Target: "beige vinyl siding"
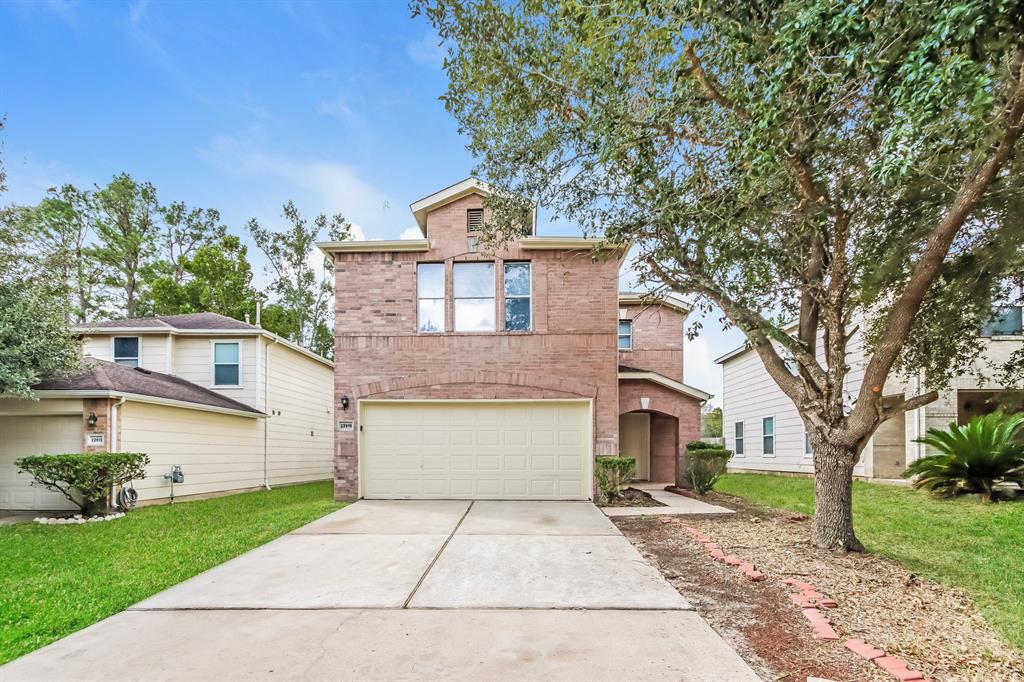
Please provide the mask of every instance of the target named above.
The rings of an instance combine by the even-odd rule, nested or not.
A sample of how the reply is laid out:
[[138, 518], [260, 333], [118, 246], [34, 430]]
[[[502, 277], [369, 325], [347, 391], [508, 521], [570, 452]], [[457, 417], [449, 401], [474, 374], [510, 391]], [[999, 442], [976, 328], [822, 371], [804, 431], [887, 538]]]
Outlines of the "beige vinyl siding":
[[263, 485], [263, 420], [183, 408], [128, 401], [121, 408], [121, 433], [119, 450], [146, 453], [150, 458], [146, 480], [133, 482], [143, 501], [169, 497], [171, 484], [162, 477], [175, 465], [181, 465], [186, 482], [175, 485], [175, 497], [257, 487]]
[[[733, 456], [729, 464], [730, 470], [747, 470], [804, 473], [813, 473], [813, 458], [805, 454], [804, 441], [804, 425], [795, 406], [767, 373], [758, 355], [751, 349], [723, 362], [723, 433], [727, 448], [735, 449], [735, 422], [743, 420], [745, 454]], [[863, 349], [859, 335], [850, 343], [848, 355], [850, 371], [846, 381], [845, 394], [854, 397], [859, 390], [864, 370]], [[766, 456], [763, 452], [762, 423], [764, 417], [775, 417], [775, 454]], [[855, 475], [863, 475], [869, 470], [865, 463], [866, 453], [855, 467]], [[824, 365], [822, 345], [819, 337], [818, 360]]]
[[123, 334], [107, 334], [86, 336], [83, 340], [83, 355], [113, 362], [113, 338], [117, 336], [138, 337], [140, 341], [140, 366], [153, 371], [164, 373], [168, 372], [167, 355], [167, 350], [169, 334], [142, 334], [127, 333]]
[[264, 341], [266, 352], [262, 369], [265, 377], [269, 368], [269, 381], [266, 386], [267, 404], [268, 475], [271, 485], [332, 478], [333, 472], [333, 425], [334, 379], [333, 368], [282, 345]]
[[[182, 378], [258, 409], [262, 407], [258, 390], [257, 367], [257, 347], [261, 340], [257, 337], [177, 336], [174, 342], [174, 374]], [[220, 388], [213, 385], [213, 343], [218, 341], [239, 342], [240, 372], [241, 388]]]

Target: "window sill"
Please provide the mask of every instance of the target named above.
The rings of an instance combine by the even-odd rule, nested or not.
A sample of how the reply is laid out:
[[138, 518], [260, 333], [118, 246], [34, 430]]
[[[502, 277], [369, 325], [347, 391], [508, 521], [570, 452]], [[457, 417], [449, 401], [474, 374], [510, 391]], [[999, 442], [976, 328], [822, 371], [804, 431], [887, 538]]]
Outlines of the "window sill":
[[982, 338], [987, 338], [992, 341], [1024, 341], [1024, 335], [992, 335], [994, 336], [984, 337]]
[[240, 390], [245, 387], [242, 385], [212, 385], [210, 390]]
[[538, 333], [534, 330], [522, 331], [514, 331], [501, 330], [497, 331], [481, 331], [477, 332], [463, 331], [439, 332], [416, 332], [416, 336], [434, 336], [441, 337], [464, 336], [471, 336], [475, 337], [482, 336], [526, 336]]

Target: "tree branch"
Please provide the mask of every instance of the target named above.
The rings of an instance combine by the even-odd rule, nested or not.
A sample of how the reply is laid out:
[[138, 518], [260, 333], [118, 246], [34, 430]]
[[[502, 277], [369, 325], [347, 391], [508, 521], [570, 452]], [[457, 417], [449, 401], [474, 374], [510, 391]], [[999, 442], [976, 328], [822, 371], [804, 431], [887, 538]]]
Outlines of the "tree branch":
[[933, 402], [938, 399], [938, 392], [933, 390], [904, 400], [897, 404], [886, 408], [881, 413], [883, 420], [897, 415], [901, 413], [917, 409]]

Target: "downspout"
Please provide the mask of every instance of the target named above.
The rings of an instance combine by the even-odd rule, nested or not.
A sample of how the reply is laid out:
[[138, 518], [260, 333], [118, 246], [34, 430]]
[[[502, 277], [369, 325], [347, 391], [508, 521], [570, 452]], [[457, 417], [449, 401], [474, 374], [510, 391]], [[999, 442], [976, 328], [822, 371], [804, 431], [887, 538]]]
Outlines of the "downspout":
[[[109, 427], [110, 431], [109, 452], [117, 453], [119, 449], [119, 444], [117, 436], [118, 428], [118, 408], [122, 406], [126, 401], [126, 397], [122, 396], [117, 402], [112, 404], [110, 408]], [[113, 483], [109, 491], [110, 495], [109, 500], [112, 501], [116, 499]], [[110, 504], [108, 501], [108, 509]]]
[[279, 343], [276, 336], [271, 343], [264, 343], [263, 384], [263, 408], [265, 415], [263, 419], [264, 427], [263, 441], [264, 459], [264, 488], [268, 491], [272, 489], [269, 483], [268, 468], [268, 424], [270, 417], [266, 412], [268, 408], [268, 389], [270, 376], [269, 357], [269, 349], [271, 345]]

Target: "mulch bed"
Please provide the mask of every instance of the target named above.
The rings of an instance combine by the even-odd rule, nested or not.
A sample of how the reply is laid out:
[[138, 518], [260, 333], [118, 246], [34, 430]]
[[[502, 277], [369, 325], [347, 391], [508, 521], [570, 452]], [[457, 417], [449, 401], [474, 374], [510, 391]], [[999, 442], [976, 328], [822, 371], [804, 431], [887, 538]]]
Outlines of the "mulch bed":
[[[805, 516], [753, 506], [731, 496], [709, 493], [705, 501], [737, 510], [735, 515], [710, 517], [685, 516], [679, 524], [646, 517], [618, 517], [612, 521], [764, 679], [804, 682], [809, 675], [834, 680], [891, 680], [895, 679], [842, 646], [845, 640], [857, 637], [909, 662], [932, 680], [1024, 680], [1024, 656], [1000, 640], [969, 598], [960, 591], [919, 578], [895, 562], [869, 554], [838, 554], [815, 549], [808, 542], [810, 519]], [[839, 641], [816, 640], [805, 616], [788, 596], [795, 589], [781, 582], [788, 577], [811, 582], [839, 604], [826, 612], [840, 637]], [[697, 528], [727, 552], [755, 564], [769, 576], [765, 582], [750, 582], [737, 570], [710, 558], [706, 549], [682, 529], [682, 523]]]
[[622, 490], [620, 497], [609, 502], [605, 502], [600, 506], [613, 507], [662, 507], [668, 506], [654, 499], [649, 493], [635, 488], [630, 487]]

